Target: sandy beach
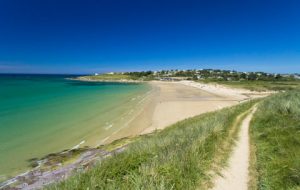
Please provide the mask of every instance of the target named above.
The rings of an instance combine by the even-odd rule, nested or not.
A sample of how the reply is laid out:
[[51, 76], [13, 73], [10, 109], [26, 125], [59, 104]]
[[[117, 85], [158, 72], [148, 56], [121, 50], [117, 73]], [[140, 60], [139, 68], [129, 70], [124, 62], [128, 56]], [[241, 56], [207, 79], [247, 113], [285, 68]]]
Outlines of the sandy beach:
[[108, 143], [120, 138], [150, 133], [156, 130], [163, 129], [179, 121], [204, 113], [217, 110], [225, 107], [234, 105], [249, 99], [267, 95], [267, 93], [261, 93], [237, 89], [231, 89], [226, 87], [199, 83], [191, 81], [168, 82], [162, 81], [152, 81], [148, 83], [152, 86], [152, 90], [147, 99], [143, 107], [130, 122], [129, 122], [119, 131], [105, 139], [104, 143]]

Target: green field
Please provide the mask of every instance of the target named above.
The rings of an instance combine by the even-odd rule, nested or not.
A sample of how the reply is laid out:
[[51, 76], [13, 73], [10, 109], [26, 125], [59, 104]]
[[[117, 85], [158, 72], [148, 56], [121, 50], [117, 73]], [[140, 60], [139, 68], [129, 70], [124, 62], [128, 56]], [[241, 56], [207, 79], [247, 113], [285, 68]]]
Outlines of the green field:
[[133, 79], [132, 77], [128, 75], [118, 74], [103, 74], [99, 75], [95, 76], [97, 75], [85, 76], [84, 77], [84, 78], [94, 80], [128, 80]]
[[300, 91], [290, 91], [290, 92], [278, 94], [265, 100], [259, 107], [255, 115], [251, 125], [251, 141], [253, 146], [252, 151], [252, 174], [251, 189], [267, 190], [282, 189], [300, 189]]

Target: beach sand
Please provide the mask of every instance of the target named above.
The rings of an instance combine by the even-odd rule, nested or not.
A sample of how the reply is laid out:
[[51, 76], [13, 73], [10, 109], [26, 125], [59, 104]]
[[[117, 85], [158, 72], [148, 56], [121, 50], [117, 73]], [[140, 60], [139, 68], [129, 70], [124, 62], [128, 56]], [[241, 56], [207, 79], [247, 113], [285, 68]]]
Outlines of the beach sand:
[[241, 90], [230, 89], [207, 84], [201, 84], [196, 82], [188, 81], [172, 82], [154, 81], [148, 83], [152, 86], [152, 90], [144, 104], [142, 109], [137, 113], [135, 117], [117, 132], [107, 138], [102, 142], [105, 144], [124, 137], [133, 136], [150, 133], [158, 129], [158, 130], [163, 129], [181, 120], [201, 114], [237, 104], [248, 99], [259, 96], [257, 93], [243, 91]]

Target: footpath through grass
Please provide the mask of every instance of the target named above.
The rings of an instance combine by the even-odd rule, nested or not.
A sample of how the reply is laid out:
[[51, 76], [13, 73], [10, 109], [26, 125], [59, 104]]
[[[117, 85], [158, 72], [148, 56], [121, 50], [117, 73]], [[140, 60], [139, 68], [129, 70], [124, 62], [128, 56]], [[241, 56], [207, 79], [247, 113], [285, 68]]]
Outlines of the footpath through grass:
[[250, 185], [251, 189], [267, 190], [286, 189], [300, 189], [300, 91], [295, 90], [275, 95], [265, 100], [258, 108], [257, 112], [256, 112], [252, 121], [250, 130], [252, 146], [251, 150], [252, 166], [250, 171], [251, 177]]
[[[236, 118], [251, 108], [256, 101], [241, 104], [230, 108], [226, 108], [215, 112], [209, 113], [185, 120], [161, 131], [156, 132], [152, 134], [143, 136], [128, 146], [125, 151], [106, 159], [100, 163], [94, 168], [84, 173], [78, 174], [58, 184], [47, 187], [50, 189], [87, 189], [91, 190], [96, 189], [193, 189], [207, 187], [210, 181], [212, 170], [217, 167], [215, 161], [224, 161], [228, 156], [233, 145], [233, 134], [238, 130]], [[217, 162], [222, 165], [225, 162]]]

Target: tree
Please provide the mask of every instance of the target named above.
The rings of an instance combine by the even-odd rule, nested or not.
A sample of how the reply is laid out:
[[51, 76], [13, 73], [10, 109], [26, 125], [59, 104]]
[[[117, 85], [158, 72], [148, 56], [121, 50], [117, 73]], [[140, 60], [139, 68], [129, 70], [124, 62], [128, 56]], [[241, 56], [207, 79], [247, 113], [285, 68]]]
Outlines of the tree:
[[279, 74], [278, 73], [275, 77], [276, 80], [278, 80], [282, 79], [282, 76]]
[[255, 73], [250, 73], [248, 76], [248, 80], [256, 80], [256, 78], [257, 78]]
[[241, 73], [240, 78], [241, 79], [246, 79], [247, 77], [247, 75], [245, 73]]

